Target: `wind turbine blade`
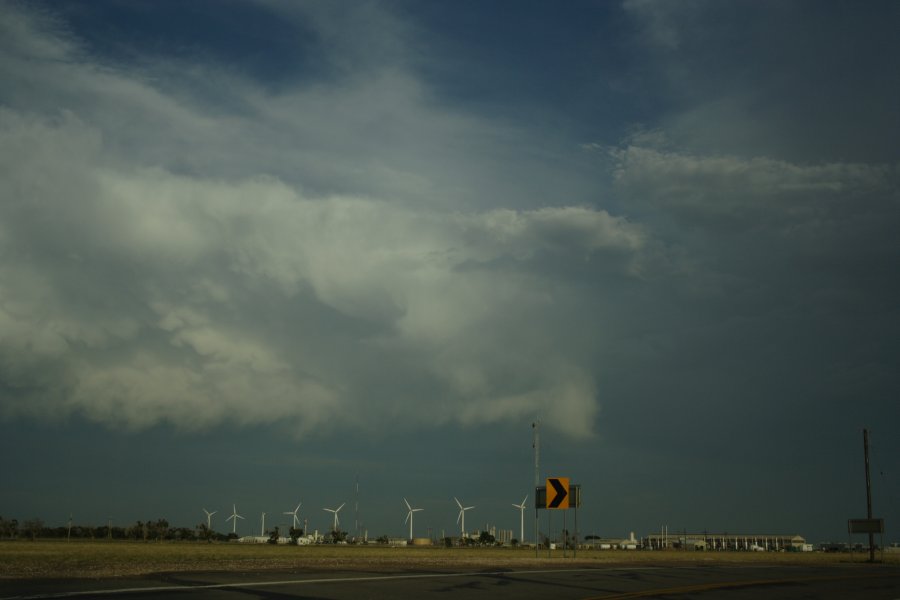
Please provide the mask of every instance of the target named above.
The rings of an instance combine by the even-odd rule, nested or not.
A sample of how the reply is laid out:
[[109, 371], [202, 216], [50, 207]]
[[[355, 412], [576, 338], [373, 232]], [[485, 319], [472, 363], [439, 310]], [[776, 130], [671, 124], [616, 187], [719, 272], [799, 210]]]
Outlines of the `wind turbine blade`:
[[408, 522], [412, 514], [412, 511], [408, 512], [405, 521], [404, 519], [404, 524]]
[[526, 504], [527, 498], [528, 496], [526, 494], [525, 498], [523, 498], [522, 505], [524, 508], [525, 502]]
[[462, 506], [462, 505], [459, 500], [455, 497], [454, 498], [455, 502], [456, 502], [460, 509], [464, 508]]
[[296, 513], [300, 508], [302, 504], [302, 502], [300, 502], [294, 510], [293, 512]]
[[458, 515], [457, 521], [457, 525], [459, 523], [461, 518], [463, 514], [463, 511], [461, 510]]
[[344, 503], [342, 503], [336, 510], [336, 512], [338, 512], [345, 506], [346, 502]]
[[404, 496], [403, 500], [409, 510], [411, 510], [411, 507], [406, 498]]

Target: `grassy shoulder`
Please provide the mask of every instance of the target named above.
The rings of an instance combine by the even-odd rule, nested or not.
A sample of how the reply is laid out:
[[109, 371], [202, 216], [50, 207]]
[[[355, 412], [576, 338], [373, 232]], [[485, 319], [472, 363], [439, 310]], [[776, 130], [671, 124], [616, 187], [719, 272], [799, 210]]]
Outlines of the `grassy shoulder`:
[[[0, 579], [103, 578], [135, 576], [165, 572], [230, 571], [234, 572], [359, 570], [391, 572], [421, 570], [477, 570], [631, 565], [672, 564], [787, 564], [818, 565], [863, 563], [868, 555], [856, 554], [646, 551], [581, 550], [573, 558], [570, 550], [564, 559], [562, 551], [554, 551], [550, 558], [545, 550], [536, 557], [533, 549], [358, 546], [296, 546], [257, 544], [176, 542], [76, 541], [38, 541], [0, 541]], [[884, 563], [900, 565], [900, 554], [884, 553]]]

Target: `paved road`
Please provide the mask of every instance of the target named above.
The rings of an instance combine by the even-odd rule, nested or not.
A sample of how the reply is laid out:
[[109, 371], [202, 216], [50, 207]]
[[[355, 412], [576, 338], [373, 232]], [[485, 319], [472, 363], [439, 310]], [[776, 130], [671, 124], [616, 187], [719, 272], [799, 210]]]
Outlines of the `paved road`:
[[14, 582], [0, 582], [0, 600], [12, 598], [97, 598], [126, 597], [140, 599], [180, 596], [196, 599], [283, 599], [292, 598], [341, 600], [411, 598], [440, 599], [467, 598], [558, 600], [621, 600], [635, 598], [699, 598], [705, 600], [779, 599], [784, 598], [846, 599], [853, 598], [900, 600], [900, 567], [873, 565], [849, 565], [815, 568], [778, 566], [638, 567], [504, 571], [456, 573], [415, 572], [395, 573], [344, 572], [340, 573], [182, 573], [127, 580]]

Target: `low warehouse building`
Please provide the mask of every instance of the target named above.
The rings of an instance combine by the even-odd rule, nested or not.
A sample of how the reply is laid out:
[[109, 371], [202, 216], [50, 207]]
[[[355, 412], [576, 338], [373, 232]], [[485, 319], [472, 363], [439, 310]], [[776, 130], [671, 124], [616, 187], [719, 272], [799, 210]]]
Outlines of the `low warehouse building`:
[[682, 533], [654, 534], [644, 537], [642, 547], [646, 549], [671, 549], [675, 548], [698, 550], [775, 551], [803, 551], [809, 546], [804, 537], [797, 535], [771, 534], [740, 534], [703, 532], [699, 533], [683, 532]]

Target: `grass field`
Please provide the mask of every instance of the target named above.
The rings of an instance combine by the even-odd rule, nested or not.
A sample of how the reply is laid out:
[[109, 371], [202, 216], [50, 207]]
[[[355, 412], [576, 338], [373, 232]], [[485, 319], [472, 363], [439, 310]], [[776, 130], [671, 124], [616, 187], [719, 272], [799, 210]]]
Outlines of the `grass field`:
[[[0, 579], [66, 578], [103, 578], [132, 576], [163, 572], [206, 571], [234, 571], [238, 572], [355, 570], [368, 571], [399, 571], [453, 569], [492, 569], [664, 564], [730, 564], [735, 563], [823, 565], [866, 561], [868, 554], [644, 551], [579, 551], [576, 558], [562, 556], [562, 551], [555, 551], [550, 559], [543, 550], [536, 559], [534, 549], [413, 547], [403, 548], [376, 546], [277, 546], [262, 544], [163, 542], [43, 541], [0, 541]], [[900, 565], [900, 553], [884, 553], [884, 563]]]

